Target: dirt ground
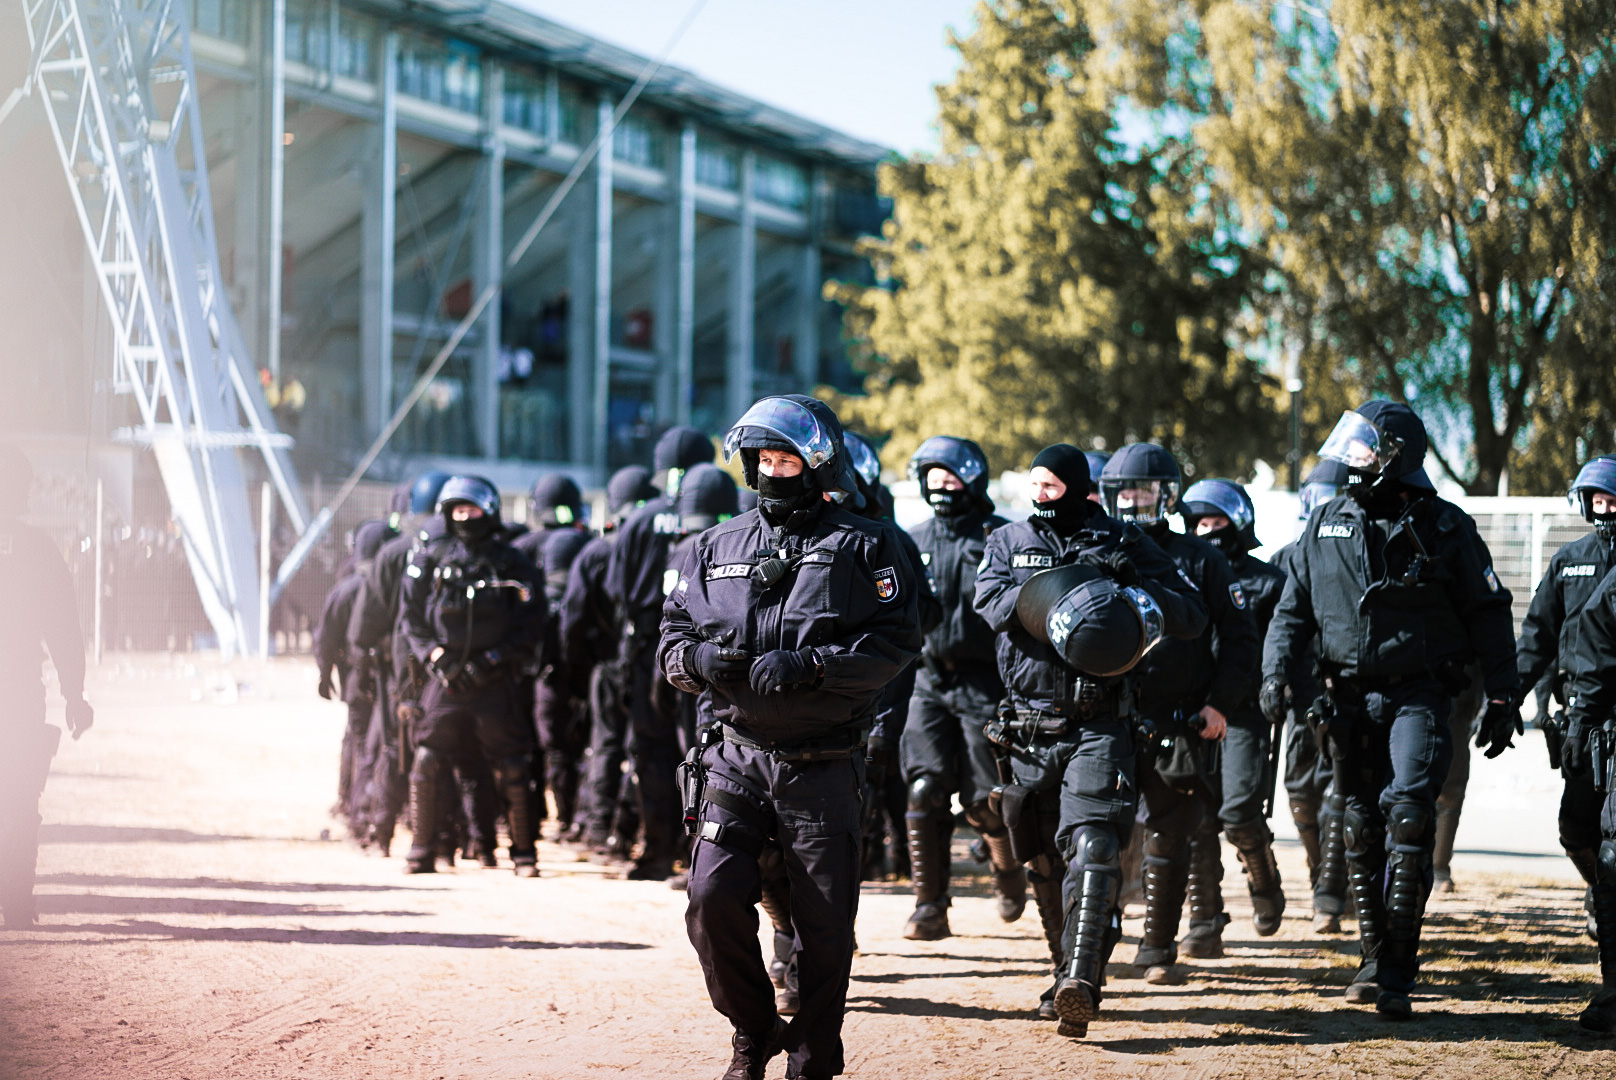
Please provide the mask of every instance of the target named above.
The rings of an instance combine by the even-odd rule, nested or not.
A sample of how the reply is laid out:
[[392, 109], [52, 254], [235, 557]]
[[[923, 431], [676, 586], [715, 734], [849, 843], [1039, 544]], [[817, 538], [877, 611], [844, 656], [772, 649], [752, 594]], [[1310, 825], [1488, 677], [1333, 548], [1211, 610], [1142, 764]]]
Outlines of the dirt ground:
[[[716, 1077], [728, 1062], [726, 1023], [710, 1009], [682, 923], [683, 897], [660, 884], [620, 881], [548, 844], [541, 849], [541, 880], [471, 869], [429, 877], [404, 877], [398, 861], [366, 856], [344, 841], [329, 817], [343, 709], [316, 699], [307, 661], [222, 665], [178, 657], [120, 658], [93, 672], [89, 694], [99, 713], [95, 730], [57, 757], [45, 798], [39, 882], [41, 925], [30, 933], [0, 933], [0, 1078], [315, 1078]], [[1596, 981], [1595, 951], [1581, 930], [1580, 892], [1558, 859], [1456, 860], [1459, 892], [1433, 899], [1427, 924], [1428, 962], [1414, 1020], [1397, 1026], [1339, 998], [1355, 964], [1353, 942], [1310, 933], [1300, 850], [1292, 841], [1280, 853], [1294, 904], [1278, 937], [1255, 939], [1235, 863], [1230, 859], [1228, 958], [1194, 965], [1188, 986], [1147, 988], [1134, 967], [1114, 962], [1104, 1016], [1084, 1042], [1065, 1040], [1030, 1014], [1045, 983], [1044, 948], [1032, 910], [1016, 925], [999, 923], [982, 880], [958, 889], [951, 940], [909, 943], [899, 935], [912, 902], [900, 885], [866, 886], [845, 1031], [851, 1078], [1091, 1077], [1610, 1077], [1616, 1074], [1616, 1044], [1584, 1036], [1573, 1022]], [[1553, 850], [1553, 804], [1536, 795], [1526, 827], [1540, 852]], [[1116, 958], [1131, 959], [1140, 922], [1133, 917]], [[1480, 815], [1503, 804], [1471, 795]]]

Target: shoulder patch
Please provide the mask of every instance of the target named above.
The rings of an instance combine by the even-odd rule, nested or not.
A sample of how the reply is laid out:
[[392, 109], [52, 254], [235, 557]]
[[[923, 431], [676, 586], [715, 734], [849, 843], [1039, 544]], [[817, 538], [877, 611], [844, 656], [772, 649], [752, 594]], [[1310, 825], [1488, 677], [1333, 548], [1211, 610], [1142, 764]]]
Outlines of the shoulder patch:
[[753, 568], [752, 564], [746, 563], [735, 563], [712, 566], [705, 572], [705, 580], [710, 581], [731, 578], [749, 577]]
[[1496, 593], [1500, 588], [1500, 584], [1492, 566], [1490, 564], [1484, 571], [1484, 577], [1488, 585], [1489, 591]]
[[1017, 553], [1012, 556], [1011, 565], [1013, 569], [1035, 568], [1040, 569], [1052, 568], [1054, 564], [1054, 558], [1051, 554], [1033, 553]]
[[1231, 600], [1236, 608], [1243, 610], [1247, 607], [1247, 603], [1245, 593], [1241, 584], [1237, 581], [1231, 583], [1228, 587]]
[[1596, 566], [1592, 564], [1574, 564], [1562, 567], [1560, 574], [1561, 578], [1594, 577], [1596, 572]]
[[1349, 523], [1335, 523], [1331, 524], [1321, 524], [1317, 534], [1320, 538], [1349, 539], [1355, 535], [1355, 526]]
[[876, 571], [874, 577], [877, 598], [882, 602], [890, 602], [896, 599], [899, 593], [899, 583], [894, 568], [888, 567]]

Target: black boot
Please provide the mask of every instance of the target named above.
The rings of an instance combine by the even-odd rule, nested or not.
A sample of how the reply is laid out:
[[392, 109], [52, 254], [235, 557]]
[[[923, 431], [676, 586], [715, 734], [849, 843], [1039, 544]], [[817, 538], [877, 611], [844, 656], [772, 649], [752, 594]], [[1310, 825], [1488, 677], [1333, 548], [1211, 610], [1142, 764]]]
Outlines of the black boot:
[[1592, 908], [1596, 925], [1602, 986], [1579, 1018], [1579, 1024], [1583, 1029], [1605, 1035], [1616, 1033], [1616, 840], [1604, 840], [1598, 859], [1596, 880], [1591, 889]]
[[1041, 997], [1038, 1009], [1038, 1019], [1054, 1021], [1059, 1019], [1054, 1006], [1055, 984], [1059, 981], [1064, 967], [1062, 945], [1065, 922], [1062, 893], [1062, 880], [1065, 868], [1049, 855], [1041, 855], [1028, 866], [1028, 881], [1051, 959], [1055, 980]]
[[530, 878], [539, 876], [536, 857], [536, 830], [535, 795], [532, 785], [532, 762], [523, 756], [500, 760], [494, 767], [494, 775], [506, 805], [506, 815], [510, 838], [509, 852], [518, 877]]
[[409, 780], [409, 817], [412, 839], [406, 858], [406, 874], [434, 873], [441, 824], [439, 804], [443, 778], [443, 762], [438, 752], [427, 747], [417, 748]]
[[1259, 817], [1254, 820], [1226, 827], [1226, 835], [1236, 849], [1245, 873], [1253, 908], [1253, 926], [1259, 937], [1272, 936], [1280, 927], [1286, 902], [1272, 845], [1273, 838], [1265, 820]]
[[1119, 847], [1115, 833], [1107, 828], [1082, 826], [1074, 838], [1074, 867], [1080, 871], [1074, 888], [1069, 889], [1062, 949], [1069, 958], [1053, 997], [1059, 1021], [1058, 1034], [1073, 1038], [1085, 1038], [1090, 1023], [1098, 1017], [1107, 959], [1119, 933], [1116, 900], [1120, 884]]
[[1597, 870], [1597, 851], [1591, 848], [1567, 849], [1566, 853], [1587, 885], [1584, 903], [1588, 938], [1596, 943], [1600, 940], [1593, 900], [1593, 886], [1596, 880]]
[[1313, 883], [1314, 932], [1324, 934], [1341, 933], [1340, 917], [1347, 910], [1348, 874], [1344, 849], [1344, 797], [1329, 795], [1320, 810], [1320, 854], [1319, 871]]
[[1221, 885], [1223, 874], [1219, 829], [1215, 819], [1208, 814], [1189, 839], [1188, 870], [1189, 928], [1179, 944], [1180, 951], [1184, 956], [1197, 959], [1217, 959], [1223, 956], [1222, 931], [1230, 920], [1224, 909]]
[[1143, 884], [1145, 915], [1143, 933], [1133, 964], [1146, 969], [1145, 981], [1160, 985], [1173, 985], [1184, 981], [1177, 969], [1178, 948], [1176, 939], [1185, 900], [1190, 864], [1186, 841], [1166, 833], [1148, 832], [1144, 839]]
[[950, 873], [950, 845], [953, 828], [952, 814], [946, 810], [910, 811], [905, 815], [916, 902], [916, 907], [904, 931], [904, 937], [911, 940], [940, 940], [951, 936], [947, 911], [950, 901], [947, 891]]
[[1316, 882], [1320, 865], [1320, 802], [1306, 795], [1291, 795], [1290, 806], [1292, 818], [1305, 853], [1310, 884]]
[[1451, 874], [1451, 862], [1462, 805], [1462, 800], [1457, 804], [1448, 804], [1447, 799], [1439, 800], [1436, 813], [1435, 840], [1432, 856], [1433, 870], [1433, 890], [1440, 893], [1450, 893], [1455, 889]]
[[752, 1035], [736, 1031], [732, 1036], [733, 1057], [729, 1067], [719, 1080], [763, 1080], [768, 1061], [781, 1051], [786, 1022], [777, 1017], [772, 1030], [765, 1035]]
[[1024, 912], [1027, 901], [1027, 876], [1022, 866], [1017, 862], [1011, 849], [1008, 830], [996, 834], [984, 835], [984, 839], [988, 846], [998, 895], [998, 915], [1006, 923], [1016, 922]]
[[1347, 878], [1357, 912], [1360, 947], [1360, 967], [1346, 991], [1346, 999], [1353, 1004], [1374, 1004], [1378, 998], [1378, 966], [1384, 944], [1387, 914], [1383, 893], [1383, 874], [1385, 870], [1385, 857], [1383, 849], [1377, 847], [1346, 861]]

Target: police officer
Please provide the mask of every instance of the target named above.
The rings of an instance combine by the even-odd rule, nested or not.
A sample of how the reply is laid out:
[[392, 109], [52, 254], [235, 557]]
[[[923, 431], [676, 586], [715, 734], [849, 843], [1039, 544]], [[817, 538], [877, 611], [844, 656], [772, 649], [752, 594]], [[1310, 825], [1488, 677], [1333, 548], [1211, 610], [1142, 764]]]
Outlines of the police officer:
[[[1196, 959], [1222, 956], [1222, 929], [1226, 922], [1221, 891], [1222, 865], [1215, 831], [1222, 798], [1218, 744], [1226, 737], [1227, 719], [1256, 690], [1260, 640], [1244, 593], [1225, 555], [1204, 540], [1171, 531], [1167, 515], [1177, 507], [1180, 479], [1178, 463], [1164, 447], [1138, 442], [1118, 449], [1102, 470], [1101, 496], [1112, 516], [1135, 525], [1158, 544], [1203, 599], [1209, 612], [1209, 631], [1195, 639], [1165, 643], [1145, 658], [1140, 667], [1140, 711], [1160, 740], [1149, 760], [1140, 762], [1140, 792], [1145, 804], [1144, 876], [1145, 926], [1135, 963], [1146, 969], [1146, 981], [1168, 985], [1183, 978], [1175, 965], [1180, 951]], [[1265, 827], [1242, 835], [1252, 845], [1253, 893], [1264, 897], [1253, 913], [1259, 934], [1275, 933], [1285, 903], [1270, 851], [1263, 862]], [[1183, 941], [1174, 943], [1187, 893], [1190, 905], [1190, 927]], [[1191, 848], [1191, 839], [1209, 825], [1198, 850]], [[1197, 854], [1200, 872], [1191, 877], [1191, 856]]]
[[635, 464], [614, 472], [606, 487], [607, 518], [600, 532], [578, 554], [568, 570], [567, 588], [560, 610], [563, 661], [578, 668], [588, 668], [591, 724], [588, 773], [584, 782], [583, 843], [603, 859], [626, 859], [638, 830], [638, 810], [629, 775], [623, 768], [627, 756], [628, 710], [623, 687], [625, 680], [620, 654], [623, 625], [617, 606], [606, 593], [605, 578], [622, 521], [658, 496], [647, 467]]
[[341, 747], [337, 809], [348, 821], [351, 834], [362, 842], [368, 842], [363, 799], [373, 764], [367, 757], [365, 746], [376, 698], [376, 680], [383, 675], [374, 670], [371, 657], [365, 652], [354, 653], [349, 647], [347, 632], [355, 604], [375, 555], [384, 542], [396, 535], [385, 521], [366, 521], [355, 530], [350, 571], [339, 579], [328, 595], [314, 633], [314, 651], [319, 677], [317, 690], [321, 697], [330, 701], [339, 691], [348, 708], [348, 719]]
[[[1589, 894], [1599, 958], [1601, 984], [1578, 1021], [1583, 1029], [1604, 1034], [1616, 1033], [1616, 776], [1612, 776], [1611, 763], [1616, 745], [1616, 596], [1616, 572], [1608, 572], [1582, 606], [1572, 633], [1561, 635], [1561, 666], [1567, 665], [1566, 650], [1570, 650], [1569, 679], [1565, 687], [1566, 721], [1560, 750], [1570, 798], [1572, 785], [1584, 783], [1601, 793], [1600, 838]], [[1616, 500], [1610, 487], [1616, 479], [1616, 458], [1605, 457], [1586, 464], [1572, 487], [1585, 517], [1593, 523], [1600, 543], [1616, 545]], [[1572, 843], [1586, 836], [1586, 806], [1578, 806], [1579, 819]], [[1541, 649], [1542, 620], [1538, 620], [1534, 633], [1522, 636]], [[1547, 578], [1532, 606], [1534, 614], [1548, 583]], [[1564, 838], [1567, 826], [1563, 801], [1561, 829]], [[1521, 671], [1526, 674], [1527, 657], [1521, 656]], [[1540, 654], [1533, 652], [1534, 671]], [[1567, 561], [1562, 567], [1585, 565]]]
[[[686, 921], [714, 1006], [734, 1025], [733, 1058], [725, 1080], [760, 1080], [770, 1056], [785, 1050], [790, 1077], [829, 1077], [843, 1072], [841, 1030], [853, 948], [866, 739], [882, 690], [919, 651], [914, 579], [892, 532], [833, 503], [828, 496], [855, 490], [839, 423], [831, 408], [812, 398], [792, 395], [759, 399], [724, 438], [726, 456], [741, 453], [747, 483], [759, 491], [759, 507], [701, 534], [684, 575], [667, 598], [657, 659], [672, 685], [691, 692], [709, 691], [723, 738], [698, 751], [699, 835], [692, 855]], [[759, 889], [759, 854], [772, 837], [785, 849], [798, 954], [801, 1008], [788, 1026], [777, 1014], [758, 944], [755, 902]]]
[[[1561, 547], [1549, 561], [1522, 625], [1518, 647], [1518, 669], [1521, 687], [1535, 687], [1547, 680], [1550, 698], [1562, 705], [1567, 702], [1572, 667], [1578, 656], [1579, 617], [1616, 561], [1616, 456], [1601, 456], [1582, 465], [1567, 495], [1595, 530]], [[1592, 913], [1593, 889], [1598, 879], [1598, 851], [1601, 841], [1599, 815], [1603, 800], [1586, 768], [1573, 773], [1567, 769], [1559, 812], [1560, 843], [1589, 888], [1588, 905]], [[1551, 766], [1560, 767], [1561, 724], [1542, 707], [1539, 715], [1550, 750]]]
[[1018, 920], [1026, 904], [1026, 873], [1010, 849], [1008, 829], [988, 798], [998, 784], [997, 749], [983, 733], [1004, 694], [995, 656], [995, 634], [973, 607], [977, 575], [990, 533], [1008, 523], [993, 513], [994, 504], [987, 494], [988, 462], [974, 441], [936, 435], [921, 444], [909, 461], [908, 474], [917, 482], [934, 515], [912, 530], [929, 580], [942, 606], [942, 622], [927, 634], [902, 743], [903, 778], [908, 789], [907, 831], [916, 900], [904, 937], [921, 941], [948, 937], [950, 844], [954, 823], [950, 799], [958, 793], [967, 818], [987, 844], [999, 899], [997, 912], [1006, 923]]
[[673, 709], [675, 699], [655, 688], [654, 653], [664, 597], [663, 580], [669, 550], [678, 537], [677, 494], [684, 472], [696, 464], [714, 461], [712, 441], [692, 427], [673, 427], [659, 438], [653, 453], [654, 481], [663, 484], [663, 494], [634, 513], [623, 525], [621, 536], [610, 552], [605, 591], [619, 608], [624, 628], [622, 659], [627, 670], [630, 717], [629, 752], [634, 766], [645, 847], [628, 875], [631, 879], [664, 880], [673, 874], [673, 863], [681, 848], [678, 834], [679, 810], [674, 778], [678, 754], [678, 718]]
[[1345, 797], [1344, 838], [1361, 942], [1362, 965], [1345, 995], [1351, 1003], [1374, 1003], [1384, 1017], [1407, 1018], [1418, 969], [1419, 933], [1431, 882], [1436, 802], [1452, 756], [1449, 720], [1452, 698], [1466, 688], [1465, 664], [1479, 663], [1488, 699], [1477, 741], [1491, 758], [1502, 752], [1521, 729], [1510, 592], [1500, 584], [1472, 518], [1436, 496], [1422, 466], [1428, 442], [1424, 425], [1407, 405], [1375, 400], [1341, 417], [1319, 454], [1348, 466], [1348, 493], [1316, 509], [1298, 543], [1290, 577], [1264, 643], [1264, 710], [1282, 695], [1316, 634], [1326, 697], [1312, 709], [1326, 728], [1338, 788]]
[[500, 499], [492, 483], [478, 476], [457, 476], [444, 483], [437, 506], [447, 533], [410, 555], [402, 598], [404, 637], [413, 657], [430, 676], [420, 701], [422, 714], [415, 738], [416, 752], [410, 775], [411, 826], [414, 839], [408, 858], [409, 873], [433, 873], [440, 777], [467, 743], [475, 742], [490, 765], [506, 809], [511, 858], [518, 877], [537, 877], [535, 813], [531, 766], [534, 733], [518, 689], [522, 672], [543, 644], [547, 615], [543, 584], [535, 566], [498, 536]]
[[[1317, 676], [1317, 650], [1310, 642], [1301, 661], [1294, 665], [1293, 681], [1286, 694], [1269, 702], [1272, 713], [1265, 709], [1264, 717], [1283, 728], [1285, 744], [1285, 784], [1294, 823], [1304, 850], [1312, 888], [1313, 931], [1322, 934], [1341, 933], [1340, 917], [1347, 911], [1347, 879], [1342, 827], [1345, 797], [1334, 789], [1332, 766], [1304, 715], [1322, 691]], [[1307, 475], [1299, 493], [1299, 519], [1305, 527], [1314, 509], [1337, 496], [1346, 482], [1346, 467], [1329, 459], [1320, 461]], [[1275, 551], [1271, 562], [1289, 578], [1292, 558], [1298, 549], [1294, 541]]]
[[[1257, 680], [1253, 677], [1249, 692], [1228, 716], [1221, 757], [1222, 801], [1215, 818], [1208, 817], [1192, 840], [1191, 877], [1211, 860], [1194, 849], [1206, 846], [1217, 857], [1216, 831], [1219, 823], [1237, 852], [1245, 872], [1253, 906], [1256, 932], [1263, 937], [1275, 932], [1285, 904], [1268, 824], [1278, 767], [1273, 756], [1279, 744], [1274, 725], [1259, 709]], [[1199, 538], [1216, 546], [1229, 560], [1246, 607], [1254, 619], [1259, 639], [1265, 633], [1284, 588], [1285, 572], [1249, 554], [1260, 545], [1255, 533], [1255, 506], [1243, 486], [1229, 479], [1199, 480], [1185, 491], [1182, 502], [1185, 525]], [[1192, 880], [1190, 893], [1198, 891]]]
[[[551, 619], [547, 625], [546, 662], [533, 684], [533, 714], [538, 740], [535, 768], [538, 814], [545, 816], [543, 793], [546, 783], [555, 801], [558, 823], [557, 841], [576, 841], [581, 833], [577, 804], [582, 760], [590, 737], [587, 672], [565, 662], [560, 649], [560, 619]], [[584, 526], [583, 497], [576, 483], [567, 475], [556, 473], [539, 478], [532, 489], [530, 514], [536, 527], [511, 542], [542, 574], [549, 611], [558, 612], [563, 601], [571, 564], [591, 538]]]
[[[1009, 711], [995, 721], [989, 735], [1008, 751], [1014, 780], [1002, 790], [1002, 812], [1017, 859], [1027, 864], [1036, 899], [1043, 882], [1064, 880], [1064, 925], [1045, 928], [1055, 958], [1057, 979], [1039, 1013], [1056, 1013], [1062, 1034], [1081, 1038], [1098, 1013], [1107, 959], [1120, 933], [1119, 854], [1132, 828], [1136, 806], [1133, 683], [1122, 677], [1163, 634], [1193, 639], [1206, 629], [1206, 604], [1157, 545], [1136, 528], [1117, 522], [1089, 499], [1089, 463], [1077, 448], [1059, 443], [1038, 453], [1029, 476], [1035, 507], [1032, 517], [989, 534], [976, 585], [975, 609], [995, 632], [998, 669], [1008, 692]], [[1030, 584], [1041, 571], [1091, 575], [1051, 602]]]
[[41, 670], [42, 650], [48, 651], [66, 707], [65, 721], [75, 741], [93, 725], [93, 711], [83, 696], [85, 661], [73, 585], [66, 563], [47, 535], [19, 520], [26, 514], [33, 475], [26, 456], [14, 446], [0, 443], [0, 605], [7, 614], [0, 621], [0, 849], [0, 904], [6, 930], [31, 928], [37, 920], [33, 892], [40, 821], [38, 806], [59, 741], [61, 730], [45, 722], [46, 694]]

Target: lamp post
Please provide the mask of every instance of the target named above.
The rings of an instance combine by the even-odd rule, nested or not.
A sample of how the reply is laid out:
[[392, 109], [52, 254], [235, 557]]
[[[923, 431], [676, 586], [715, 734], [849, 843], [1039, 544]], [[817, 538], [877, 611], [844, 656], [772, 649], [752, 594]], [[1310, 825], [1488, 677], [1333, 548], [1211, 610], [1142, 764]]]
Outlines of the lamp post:
[[1290, 398], [1291, 422], [1291, 448], [1288, 455], [1290, 466], [1290, 490], [1299, 493], [1301, 485], [1301, 393], [1302, 389], [1301, 368], [1301, 344], [1292, 338], [1287, 345], [1285, 365], [1285, 386]]

